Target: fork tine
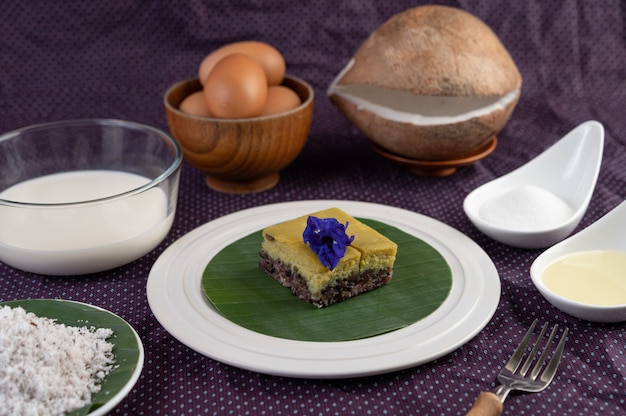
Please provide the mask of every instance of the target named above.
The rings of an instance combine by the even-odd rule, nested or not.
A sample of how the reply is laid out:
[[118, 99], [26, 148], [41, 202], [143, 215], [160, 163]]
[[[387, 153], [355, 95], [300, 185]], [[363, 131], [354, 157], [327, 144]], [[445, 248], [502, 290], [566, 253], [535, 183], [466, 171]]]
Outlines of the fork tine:
[[[521, 376], [525, 376], [536, 356], [547, 328], [547, 322], [543, 326], [531, 351], [524, 363], [519, 373]], [[545, 355], [548, 348], [544, 349], [544, 353], [541, 357], [537, 364], [542, 363], [545, 358]], [[538, 368], [536, 364], [535, 369]]]
[[567, 338], [568, 334], [568, 328], [565, 328], [555, 351], [540, 379], [547, 384], [551, 382], [554, 376], [559, 365]]
[[500, 415], [502, 411], [502, 404], [510, 392], [514, 390], [529, 392], [539, 392], [545, 389], [552, 381], [561, 360], [568, 333], [568, 327], [564, 328], [560, 340], [539, 380], [536, 379], [552, 347], [558, 330], [558, 325], [554, 326], [537, 362], [533, 368], [529, 377], [525, 374], [531, 366], [540, 347], [548, 326], [544, 323], [540, 334], [533, 346], [530, 355], [526, 360], [522, 367], [523, 374], [515, 373], [524, 357], [531, 337], [538, 320], [534, 320], [521, 342], [505, 366], [498, 374], [499, 385], [491, 392], [484, 392], [479, 395], [466, 416], [491, 415]]
[[[552, 330], [548, 340], [543, 351], [541, 355], [537, 361], [531, 373], [531, 379], [535, 380], [540, 371], [550, 350], [558, 329], [558, 324], [555, 325]], [[542, 332], [541, 336], [545, 335]]]
[[506, 369], [514, 373], [517, 370], [526, 350], [531, 336], [538, 321], [539, 320], [535, 319], [528, 330], [521, 342], [518, 346], [505, 366]]

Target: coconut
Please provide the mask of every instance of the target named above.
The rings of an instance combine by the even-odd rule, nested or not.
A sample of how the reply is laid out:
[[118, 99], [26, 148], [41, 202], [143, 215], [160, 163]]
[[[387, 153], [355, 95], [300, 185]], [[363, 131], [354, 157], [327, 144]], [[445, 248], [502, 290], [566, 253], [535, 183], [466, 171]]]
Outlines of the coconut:
[[393, 16], [367, 38], [344, 69], [335, 77], [328, 90], [329, 99], [373, 144], [396, 155], [421, 161], [441, 161], [466, 158], [478, 153], [492, 142], [511, 116], [520, 96], [522, 78], [512, 58], [494, 32], [483, 22], [469, 13], [453, 7], [430, 5], [412, 8]]

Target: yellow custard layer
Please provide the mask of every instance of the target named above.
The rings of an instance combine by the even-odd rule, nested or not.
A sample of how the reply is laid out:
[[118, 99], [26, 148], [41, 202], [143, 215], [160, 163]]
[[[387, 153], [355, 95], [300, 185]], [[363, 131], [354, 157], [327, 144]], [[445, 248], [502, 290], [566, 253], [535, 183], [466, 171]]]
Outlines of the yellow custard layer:
[[[335, 281], [370, 270], [379, 270], [392, 269], [397, 251], [397, 244], [370, 227], [362, 223], [338, 208], [330, 208], [267, 227], [263, 232], [263, 238], [262, 247], [273, 260], [278, 260], [291, 267], [293, 271], [298, 273], [306, 280], [310, 292], [314, 297], [327, 286], [332, 286]], [[318, 257], [308, 245], [304, 244], [302, 235], [306, 227], [306, 223], [309, 216], [320, 218], [335, 218], [342, 224], [349, 223], [346, 231], [347, 235], [355, 237], [344, 256], [333, 271], [322, 265]]]

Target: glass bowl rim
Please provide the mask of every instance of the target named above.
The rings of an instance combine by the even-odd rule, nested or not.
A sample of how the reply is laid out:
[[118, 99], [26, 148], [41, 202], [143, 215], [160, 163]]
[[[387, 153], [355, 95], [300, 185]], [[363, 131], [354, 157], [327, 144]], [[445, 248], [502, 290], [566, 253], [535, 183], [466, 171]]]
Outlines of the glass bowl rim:
[[181, 146], [172, 136], [160, 129], [141, 123], [126, 120], [116, 119], [101, 118], [87, 119], [74, 119], [48, 122], [31, 125], [0, 134], [0, 142], [11, 139], [24, 133], [49, 129], [53, 129], [70, 126], [117, 126], [150, 132], [161, 138], [174, 149], [174, 160], [161, 174], [142, 185], [133, 189], [105, 197], [71, 202], [47, 203], [35, 203], [15, 201], [0, 198], [0, 206], [4, 206], [30, 208], [61, 208], [85, 206], [107, 202], [139, 194], [160, 184], [180, 169], [183, 159], [183, 154]]

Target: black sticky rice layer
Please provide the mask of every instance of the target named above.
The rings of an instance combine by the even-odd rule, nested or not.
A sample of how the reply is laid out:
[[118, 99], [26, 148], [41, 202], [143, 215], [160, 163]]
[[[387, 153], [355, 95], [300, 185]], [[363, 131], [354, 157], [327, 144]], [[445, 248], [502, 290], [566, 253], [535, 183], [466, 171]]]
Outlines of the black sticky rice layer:
[[357, 275], [352, 275], [347, 278], [338, 280], [335, 285], [324, 288], [319, 297], [313, 297], [307, 286], [305, 279], [295, 270], [292, 271], [291, 267], [279, 261], [271, 259], [263, 249], [260, 253], [261, 259], [259, 263], [259, 268], [268, 274], [273, 278], [284, 286], [289, 288], [293, 294], [303, 300], [313, 304], [319, 307], [323, 307], [332, 305], [350, 298], [362, 293], [367, 292], [387, 284], [392, 279], [393, 269], [373, 270], [369, 270]]

